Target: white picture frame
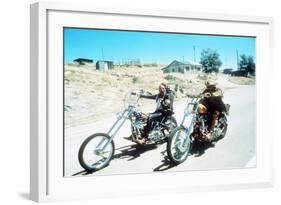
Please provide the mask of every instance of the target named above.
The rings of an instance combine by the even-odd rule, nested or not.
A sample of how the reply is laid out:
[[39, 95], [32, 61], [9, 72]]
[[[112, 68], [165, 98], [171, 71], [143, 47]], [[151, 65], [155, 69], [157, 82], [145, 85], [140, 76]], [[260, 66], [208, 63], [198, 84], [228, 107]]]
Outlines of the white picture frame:
[[[273, 71], [272, 63], [273, 37], [273, 19], [269, 17], [248, 16], [190, 12], [145, 10], [118, 8], [97, 8], [93, 5], [66, 3], [53, 3], [40, 2], [31, 5], [30, 26], [30, 109], [31, 126], [30, 131], [30, 198], [36, 202], [47, 201], [82, 199], [91, 199], [108, 197], [141, 195], [148, 194], [179, 193], [193, 191], [235, 189], [259, 187], [273, 187], [273, 135], [270, 122], [273, 118], [269, 98], [273, 96], [269, 73], [263, 67]], [[201, 171], [154, 174], [122, 175], [68, 178], [64, 178], [62, 172], [63, 161], [62, 140], [63, 130], [61, 116], [57, 116], [56, 104], [62, 104], [62, 98], [56, 98], [62, 95], [61, 72], [53, 69], [62, 70], [61, 60], [63, 55], [62, 50], [62, 30], [63, 26], [84, 27], [91, 27], [98, 21], [100, 27], [111, 29], [116, 28], [121, 29], [167, 31], [167, 25], [171, 26], [169, 31], [187, 32], [177, 25], [194, 25], [187, 31], [197, 33], [236, 35], [248, 35], [257, 37], [257, 131], [257, 164], [256, 168], [246, 169]], [[93, 22], [93, 15], [97, 20]]]

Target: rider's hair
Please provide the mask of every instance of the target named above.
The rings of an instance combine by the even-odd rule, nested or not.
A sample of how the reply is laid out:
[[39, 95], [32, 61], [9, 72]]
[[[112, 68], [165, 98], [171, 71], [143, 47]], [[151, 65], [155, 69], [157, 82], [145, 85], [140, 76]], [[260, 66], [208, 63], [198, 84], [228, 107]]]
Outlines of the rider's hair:
[[161, 85], [165, 87], [165, 90], [167, 88], [167, 84], [163, 83], [159, 83], [161, 84], [158, 86], [162, 86]]

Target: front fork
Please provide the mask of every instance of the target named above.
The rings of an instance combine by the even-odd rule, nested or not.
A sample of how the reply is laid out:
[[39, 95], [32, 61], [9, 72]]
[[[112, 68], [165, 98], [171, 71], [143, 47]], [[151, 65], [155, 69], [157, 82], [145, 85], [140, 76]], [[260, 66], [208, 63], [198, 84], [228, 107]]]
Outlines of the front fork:
[[191, 121], [188, 127], [185, 127], [184, 124], [185, 121], [187, 116], [185, 116], [181, 124], [182, 128], [183, 126], [185, 130], [185, 137], [184, 139], [179, 146], [179, 148], [181, 152], [185, 152], [187, 147], [191, 140], [190, 136], [193, 132], [194, 125], [194, 121], [196, 116], [197, 115], [193, 114]]
[[185, 133], [186, 137], [183, 143], [183, 146], [186, 148], [190, 142], [191, 139], [190, 136], [193, 132], [194, 125], [194, 121], [196, 116], [194, 115], [192, 118], [191, 122], [189, 126], [185, 131]]
[[101, 152], [110, 144], [117, 133], [124, 124], [126, 122], [127, 118], [127, 116], [131, 113], [127, 113], [130, 112], [126, 110], [124, 111], [123, 111], [121, 115], [120, 115], [112, 126], [107, 133], [110, 137], [110, 139], [108, 140], [105, 138], [102, 139], [96, 148], [95, 152]]

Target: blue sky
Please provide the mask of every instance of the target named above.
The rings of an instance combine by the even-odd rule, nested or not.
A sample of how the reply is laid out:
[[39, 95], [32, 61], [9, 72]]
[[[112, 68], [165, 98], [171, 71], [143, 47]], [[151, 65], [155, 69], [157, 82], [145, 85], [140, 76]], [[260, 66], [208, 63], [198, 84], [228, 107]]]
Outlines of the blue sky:
[[255, 51], [256, 42], [254, 37], [222, 36], [208, 35], [186, 34], [163, 33], [155, 32], [141, 32], [127, 31], [105, 30], [90, 29], [64, 28], [64, 59], [67, 64], [77, 58], [87, 58], [95, 60], [112, 60], [116, 63], [125, 60], [136, 59], [140, 59], [142, 63], [149, 62], [154, 62], [167, 64], [175, 60], [183, 60], [194, 61], [194, 46], [196, 62], [199, 62], [200, 58], [201, 50], [210, 48], [218, 51], [220, 58], [223, 63], [222, 68], [230, 67], [236, 69], [237, 67], [237, 59], [236, 50], [240, 56], [240, 54], [252, 55], [256, 60]]

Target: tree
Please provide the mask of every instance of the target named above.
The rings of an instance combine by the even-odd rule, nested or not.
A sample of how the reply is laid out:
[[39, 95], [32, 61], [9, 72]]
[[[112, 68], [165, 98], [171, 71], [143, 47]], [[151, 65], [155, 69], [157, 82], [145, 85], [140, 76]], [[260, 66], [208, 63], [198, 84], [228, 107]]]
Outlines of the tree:
[[215, 50], [210, 49], [208, 48], [209, 49], [205, 49], [201, 52], [200, 63], [201, 64], [202, 64], [204, 70], [202, 71], [207, 72], [218, 72], [220, 67], [222, 64], [222, 63], [219, 57], [220, 57], [219, 53]]
[[245, 54], [241, 54], [243, 55], [240, 55], [239, 66], [240, 68], [238, 69], [243, 70], [245, 69], [249, 74], [254, 75], [255, 75], [255, 64], [254, 60], [252, 56], [246, 56]]

